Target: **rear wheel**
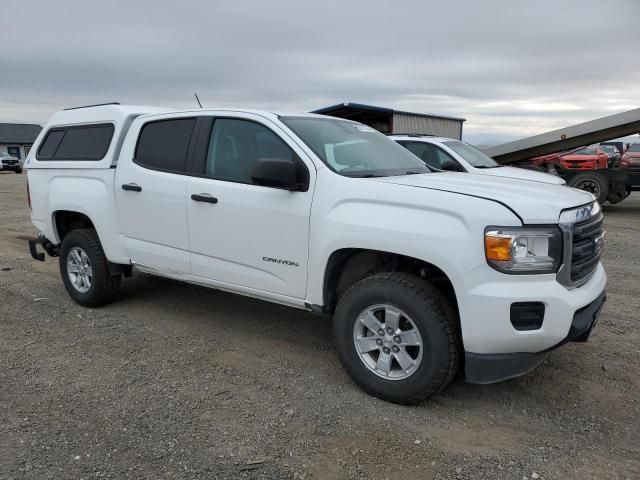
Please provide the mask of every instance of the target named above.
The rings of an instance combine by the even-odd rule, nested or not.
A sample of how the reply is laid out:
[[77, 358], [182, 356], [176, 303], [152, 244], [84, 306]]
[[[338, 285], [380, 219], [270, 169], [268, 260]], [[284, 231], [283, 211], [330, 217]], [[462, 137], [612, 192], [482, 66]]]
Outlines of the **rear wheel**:
[[96, 232], [92, 229], [78, 229], [70, 232], [66, 235], [61, 245], [59, 262], [62, 279], [69, 294], [76, 303], [88, 307], [95, 307], [109, 303], [112, 299], [121, 281], [121, 275], [111, 275], [108, 261], [105, 255]]
[[367, 392], [382, 399], [398, 403], [409, 404], [425, 400], [445, 387], [455, 375], [459, 361], [459, 336], [456, 329], [457, 322], [451, 306], [438, 290], [429, 283], [414, 275], [396, 272], [374, 275], [356, 283], [340, 298], [334, 317], [334, 339], [342, 364], [357, 384]]
[[595, 196], [598, 202], [601, 204], [607, 200], [609, 187], [607, 179], [602, 175], [595, 172], [582, 172], [571, 178], [568, 184], [569, 186], [587, 191]]

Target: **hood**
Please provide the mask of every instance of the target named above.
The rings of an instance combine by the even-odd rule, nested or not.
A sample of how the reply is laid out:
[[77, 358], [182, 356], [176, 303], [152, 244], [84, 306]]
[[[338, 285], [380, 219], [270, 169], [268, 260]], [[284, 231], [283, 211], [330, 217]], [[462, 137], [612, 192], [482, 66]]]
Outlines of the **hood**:
[[475, 173], [499, 177], [519, 179], [559, 185], [564, 185], [566, 182], [558, 176], [542, 172], [540, 172], [523, 168], [504, 166], [505, 167], [477, 170]]
[[372, 178], [373, 181], [395, 184], [399, 186], [440, 190], [492, 200], [502, 204], [516, 213], [525, 224], [557, 224], [562, 210], [587, 204], [594, 201], [593, 194], [561, 185], [556, 185], [540, 182], [480, 174], [451, 172], [440, 172], [427, 174]]

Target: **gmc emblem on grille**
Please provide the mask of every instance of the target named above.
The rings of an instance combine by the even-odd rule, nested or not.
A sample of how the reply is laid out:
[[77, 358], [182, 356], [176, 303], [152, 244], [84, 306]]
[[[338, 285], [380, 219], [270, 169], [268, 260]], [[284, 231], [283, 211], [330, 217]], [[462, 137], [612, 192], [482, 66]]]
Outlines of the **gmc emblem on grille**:
[[605, 237], [606, 231], [603, 231], [601, 234], [594, 238], [593, 243], [594, 241], [594, 253], [597, 255], [601, 255], [603, 251], [605, 243]]

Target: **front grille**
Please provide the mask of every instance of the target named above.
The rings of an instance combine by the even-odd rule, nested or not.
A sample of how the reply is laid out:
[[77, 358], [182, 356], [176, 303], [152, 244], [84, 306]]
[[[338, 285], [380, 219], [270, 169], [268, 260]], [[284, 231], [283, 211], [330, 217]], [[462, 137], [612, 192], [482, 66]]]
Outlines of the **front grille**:
[[575, 284], [580, 284], [587, 280], [590, 275], [594, 272], [598, 265], [603, 248], [603, 216], [601, 213], [582, 222], [576, 223], [573, 227], [571, 261], [571, 271], [570, 269], [571, 281]]

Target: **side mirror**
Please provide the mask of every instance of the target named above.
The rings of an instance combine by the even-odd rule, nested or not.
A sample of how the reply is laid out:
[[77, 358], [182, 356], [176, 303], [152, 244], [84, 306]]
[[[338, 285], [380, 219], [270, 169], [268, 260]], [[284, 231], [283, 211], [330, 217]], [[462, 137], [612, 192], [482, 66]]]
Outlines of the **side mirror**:
[[445, 160], [441, 166], [441, 170], [448, 171], [463, 172], [464, 170], [460, 164], [452, 160]]
[[301, 190], [302, 184], [297, 181], [296, 168], [294, 161], [285, 159], [267, 158], [261, 158], [256, 161], [252, 171], [252, 180], [255, 184], [269, 187], [285, 189], [292, 191]]

